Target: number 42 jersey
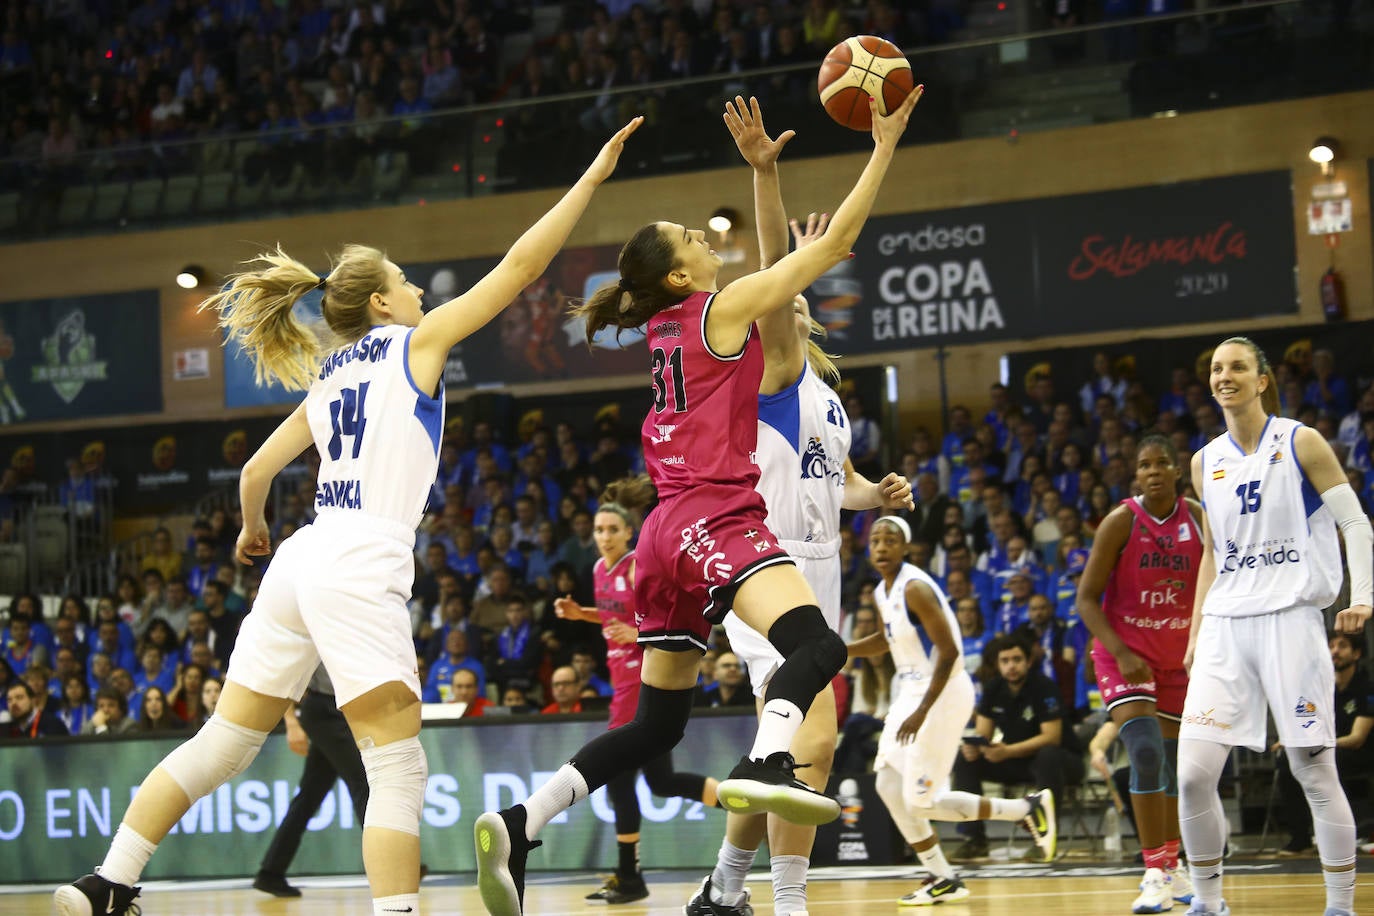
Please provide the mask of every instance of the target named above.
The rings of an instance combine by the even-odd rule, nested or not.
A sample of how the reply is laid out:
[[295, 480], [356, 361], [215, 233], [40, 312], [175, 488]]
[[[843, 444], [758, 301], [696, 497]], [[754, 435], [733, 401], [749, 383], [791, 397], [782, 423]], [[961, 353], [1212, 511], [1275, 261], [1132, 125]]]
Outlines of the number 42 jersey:
[[1205, 597], [1204, 614], [1234, 617], [1260, 615], [1299, 606], [1328, 607], [1335, 599], [1344, 579], [1334, 520], [1298, 462], [1293, 440], [1302, 423], [1287, 418], [1269, 417], [1256, 452], [1247, 456], [1229, 435], [1217, 436], [1201, 450], [1201, 491], [1211, 536], [1216, 577]]
[[340, 509], [392, 520], [412, 529], [419, 524], [436, 475], [444, 411], [443, 383], [432, 393], [417, 388], [409, 366], [409, 345], [413, 328], [400, 325], [375, 326], [361, 340], [327, 354], [305, 400], [308, 423], [321, 459], [315, 502], [317, 513]]

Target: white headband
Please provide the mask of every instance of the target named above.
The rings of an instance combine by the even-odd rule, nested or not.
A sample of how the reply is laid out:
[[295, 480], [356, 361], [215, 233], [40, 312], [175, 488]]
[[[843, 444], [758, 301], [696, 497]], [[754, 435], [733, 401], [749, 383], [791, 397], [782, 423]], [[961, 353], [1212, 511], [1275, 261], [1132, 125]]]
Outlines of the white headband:
[[875, 528], [878, 524], [887, 523], [897, 529], [909, 544], [912, 540], [912, 536], [910, 528], [907, 522], [903, 519], [897, 516], [881, 516], [872, 524]]

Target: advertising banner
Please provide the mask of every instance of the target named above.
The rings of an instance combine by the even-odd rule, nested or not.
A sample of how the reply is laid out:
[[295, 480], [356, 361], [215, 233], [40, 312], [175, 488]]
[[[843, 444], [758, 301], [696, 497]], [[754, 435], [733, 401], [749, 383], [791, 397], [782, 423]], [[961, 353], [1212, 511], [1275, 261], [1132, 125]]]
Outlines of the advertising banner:
[[[69, 881], [101, 860], [140, 780], [179, 742], [176, 738], [143, 740], [66, 740], [28, 743], [8, 742], [0, 747], [0, 883]], [[430, 766], [421, 826], [422, 858], [435, 871], [475, 871], [471, 826], [479, 813], [520, 802], [588, 740], [606, 729], [605, 719], [566, 719], [546, 716], [531, 722], [426, 725], [420, 735]], [[246, 772], [196, 804], [161, 845], [144, 876], [149, 879], [244, 876], [253, 874], [295, 792], [303, 761], [289, 750], [283, 735], [273, 735]], [[647, 861], [697, 868], [712, 866], [724, 828], [724, 813], [694, 802], [651, 796], [642, 778], [639, 783]], [[541, 836], [545, 845], [530, 857], [531, 870], [608, 868], [615, 860], [614, 818], [603, 789], [551, 822]], [[342, 782], [329, 795], [311, 824], [293, 865], [293, 872], [307, 874], [353, 874], [362, 872], [359, 828]], [[724, 776], [753, 738], [757, 720], [749, 709], [744, 715], [695, 715], [673, 758], [678, 769]]]
[[155, 290], [0, 303], [0, 425], [31, 421], [156, 412], [162, 409], [159, 296]]
[[1298, 310], [1294, 278], [1296, 258], [1289, 173], [1280, 171], [1176, 184], [872, 218], [855, 244], [855, 257], [820, 278], [807, 294], [814, 313], [830, 332], [828, 348], [840, 354], [951, 345], [1291, 313]]
[[[519, 383], [618, 375], [647, 370], [647, 354], [633, 346], [644, 337], [636, 331], [623, 332], [618, 342], [611, 331], [598, 335], [595, 347], [588, 349], [582, 322], [567, 315], [569, 300], [589, 297], [600, 285], [617, 280], [616, 263], [619, 245], [567, 249], [555, 257], [545, 274], [523, 291], [500, 315], [452, 349], [444, 372], [448, 388], [495, 387]], [[424, 305], [429, 310], [467, 291], [499, 262], [499, 258], [491, 257], [403, 265], [407, 278], [425, 290]], [[301, 397], [276, 386], [256, 387], [251, 364], [233, 344], [225, 348], [225, 407], [298, 403]], [[320, 292], [310, 292], [297, 305], [297, 316], [314, 321], [320, 317]]]

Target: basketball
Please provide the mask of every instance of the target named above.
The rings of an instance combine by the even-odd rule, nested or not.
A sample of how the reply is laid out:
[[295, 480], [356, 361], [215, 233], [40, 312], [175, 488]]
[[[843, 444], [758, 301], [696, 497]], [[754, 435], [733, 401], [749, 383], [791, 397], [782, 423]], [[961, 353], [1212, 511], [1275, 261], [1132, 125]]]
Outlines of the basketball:
[[872, 122], [868, 101], [869, 97], [876, 98], [878, 111], [885, 116], [899, 107], [915, 86], [910, 65], [900, 50], [888, 40], [874, 36], [856, 36], [844, 40], [829, 51], [819, 71], [818, 86], [821, 101], [829, 116], [840, 124], [858, 131], [871, 131]]

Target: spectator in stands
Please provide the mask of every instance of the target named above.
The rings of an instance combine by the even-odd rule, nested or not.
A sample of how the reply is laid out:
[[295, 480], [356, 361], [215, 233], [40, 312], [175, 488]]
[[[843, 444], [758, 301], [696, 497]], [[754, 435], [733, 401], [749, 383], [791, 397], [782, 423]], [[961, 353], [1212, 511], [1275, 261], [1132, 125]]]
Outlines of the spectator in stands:
[[17, 612], [12, 612], [6, 638], [3, 647], [3, 658], [14, 672], [21, 675], [31, 665], [41, 665], [46, 667], [49, 660], [48, 649], [33, 638], [32, 618], [28, 614]]
[[702, 691], [698, 696], [696, 705], [707, 707], [743, 707], [754, 708], [755, 704], [752, 688], [738, 657], [732, 652], [725, 651], [719, 655], [715, 664], [715, 681], [712, 686]]
[[55, 712], [37, 705], [35, 692], [23, 679], [10, 683], [6, 693], [10, 720], [6, 727], [5, 737], [12, 739], [30, 739], [42, 737], [69, 735], [69, 731]]
[[[205, 583], [201, 596], [201, 603], [209, 631], [202, 637], [209, 645], [216, 657], [226, 662], [231, 655], [241, 620], [240, 616], [230, 611], [227, 600], [231, 593], [229, 587], [219, 580], [212, 580]], [[194, 640], [188, 640], [187, 648]], [[188, 629], [190, 629], [190, 620], [188, 616]]]
[[140, 654], [141, 666], [134, 676], [134, 685], [139, 692], [146, 692], [148, 688], [155, 686], [165, 693], [176, 684], [176, 663], [166, 657], [161, 649], [154, 645], [148, 644]]
[[48, 704], [49, 700], [58, 700], [57, 696], [51, 689], [54, 678], [54, 672], [45, 666], [39, 666], [33, 665], [19, 677], [28, 684], [34, 695], [34, 706], [41, 712]]
[[473, 603], [470, 618], [474, 624], [486, 631], [494, 633], [500, 631], [507, 623], [508, 607], [512, 599], [516, 597], [513, 577], [509, 569], [498, 561], [492, 567], [485, 577], [487, 592], [476, 599]]
[[[1027, 620], [1013, 631], [1013, 636], [1032, 649], [1031, 668], [1053, 681], [1061, 688], [1061, 695], [1065, 688], [1071, 688], [1077, 655], [1068, 638], [1068, 627], [1065, 621], [1057, 618], [1053, 601], [1044, 594], [1033, 594], [1028, 603]], [[1072, 708], [1072, 689], [1065, 698], [1066, 705]]]
[[[1335, 693], [1334, 700], [1336, 769], [1343, 789], [1353, 805], [1363, 804], [1367, 809], [1370, 798], [1370, 781], [1374, 774], [1374, 745], [1368, 740], [1374, 725], [1374, 690], [1362, 663], [1364, 642], [1362, 638], [1332, 632], [1327, 637], [1335, 673]], [[1276, 786], [1280, 823], [1290, 832], [1290, 842], [1279, 851], [1279, 856], [1310, 856], [1313, 852], [1311, 815], [1300, 787], [1294, 777], [1282, 744], [1276, 742], [1270, 749], [1275, 753], [1278, 782]]]
[[533, 685], [543, 654], [544, 646], [532, 623], [530, 609], [527, 602], [518, 596], [512, 595], [504, 601], [506, 625], [497, 635], [487, 667], [492, 677], [502, 689], [512, 685], [528, 690]]
[[200, 599], [205, 583], [215, 579], [218, 573], [217, 550], [214, 542], [208, 535], [197, 538], [194, 549], [193, 564], [187, 572], [185, 582], [190, 595], [196, 599]]
[[195, 606], [185, 579], [181, 578], [169, 579], [166, 585], [166, 601], [157, 616], [169, 624], [175, 636], [179, 636], [185, 633], [190, 615]]
[[461, 667], [453, 672], [449, 702], [467, 704], [462, 717], [467, 718], [483, 716], [487, 710], [495, 705], [479, 693], [477, 676], [471, 671]]
[[186, 723], [172, 712], [168, 704], [166, 695], [162, 689], [155, 685], [151, 685], [143, 692], [138, 725], [140, 731], [175, 731], [185, 729]]
[[[851, 707], [842, 727], [842, 732], [833, 767], [834, 773], [851, 773], [866, 772], [877, 751], [876, 737], [882, 730], [891, 697], [891, 684], [896, 672], [889, 652], [880, 656], [852, 658], [844, 673], [851, 681]], [[866, 607], [853, 612], [851, 632], [846, 641], [853, 642], [871, 635], [879, 625], [879, 616], [876, 608]]]
[[452, 627], [447, 630], [443, 654], [430, 665], [422, 696], [423, 702], [430, 703], [451, 702], [450, 691], [454, 673], [460, 669], [472, 672], [477, 679], [479, 692], [485, 692], [486, 672], [482, 663], [470, 655], [467, 636], [461, 627]]
[[1350, 385], [1342, 376], [1336, 373], [1334, 353], [1330, 349], [1320, 348], [1312, 351], [1312, 370], [1311, 379], [1304, 388], [1303, 403], [1315, 406], [1323, 414], [1342, 417], [1351, 409], [1353, 398]]
[[579, 713], [583, 711], [580, 699], [582, 684], [575, 671], [570, 665], [554, 669], [550, 683], [553, 700], [540, 711], [545, 715]]
[[81, 735], [115, 736], [129, 733], [137, 728], [136, 722], [128, 716], [128, 699], [115, 687], [101, 687], [95, 694], [95, 710], [83, 726]]
[[528, 714], [536, 711], [530, 702], [528, 691], [522, 688], [513, 685], [505, 687], [502, 691], [501, 706], [511, 710], [511, 714]]
[[109, 655], [96, 651], [88, 657], [87, 668], [87, 683], [93, 692], [108, 684], [109, 678], [114, 669], [114, 665]]
[[223, 664], [213, 653], [206, 642], [197, 642], [190, 645], [190, 664], [198, 665], [205, 670], [208, 676], [222, 679], [222, 670]]
[[[976, 708], [975, 729], [983, 743], [964, 743], [953, 772], [954, 789], [980, 794], [982, 781], [1029, 784], [1048, 788], [1056, 798], [1062, 798], [1065, 784], [1081, 782], [1085, 768], [1073, 729], [1066, 727], [1058, 688], [1049, 679], [1031, 669], [1029, 652], [1017, 638], [1003, 635], [988, 643], [986, 654], [996, 659], [998, 678], [984, 685], [984, 693]], [[964, 859], [987, 856], [986, 827], [978, 820], [966, 825], [968, 839], [951, 858]], [[1002, 741], [992, 742], [994, 730], [1001, 730]]]
[[85, 725], [94, 712], [89, 685], [84, 675], [80, 673], [69, 674], [64, 680], [61, 691], [62, 701], [56, 713], [66, 728], [68, 733], [74, 735], [82, 733]]
[[138, 710], [141, 709], [141, 693], [137, 690], [132, 672], [128, 668], [116, 667], [111, 670], [108, 679], [108, 685], [119, 691], [126, 700], [126, 713], [136, 719]]
[[527, 558], [526, 575], [527, 585], [541, 593], [547, 593], [552, 588], [554, 567], [559, 563], [558, 545], [554, 523], [546, 518], [538, 522], [535, 531], [535, 539]]
[[188, 663], [181, 666], [178, 671], [175, 685], [167, 695], [167, 701], [173, 713], [191, 728], [199, 728], [204, 722], [207, 716], [204, 706], [203, 694], [207, 673], [205, 668], [196, 663]]
[[913, 537], [932, 542], [940, 540], [944, 525], [944, 515], [946, 507], [951, 504], [950, 498], [940, 491], [938, 476], [928, 471], [922, 471], [915, 478], [915, 508], [908, 513], [907, 521], [913, 533]]
[[559, 560], [569, 565], [573, 570], [577, 578], [581, 592], [590, 592], [586, 586], [590, 583], [592, 567], [599, 555], [593, 535], [593, 514], [585, 509], [578, 509], [571, 518], [572, 534], [559, 546]]
[[[140, 568], [145, 571], [154, 570], [159, 574], [162, 583], [182, 575], [183, 556], [174, 546], [170, 531], [163, 526], [154, 530], [152, 549], [141, 561]], [[145, 575], [145, 592], [147, 592], [148, 579]]]
[[571, 651], [571, 664], [584, 688], [590, 688], [597, 696], [606, 697], [612, 696], [614, 691], [610, 683], [599, 675], [597, 670], [598, 664], [596, 654], [585, 644], [574, 645]]

